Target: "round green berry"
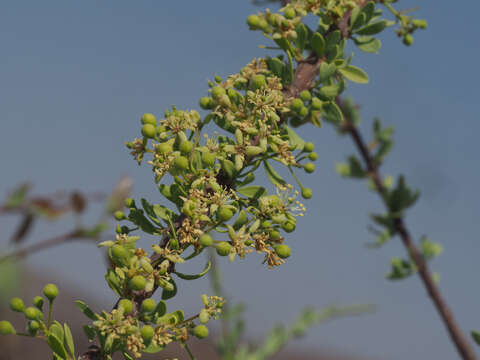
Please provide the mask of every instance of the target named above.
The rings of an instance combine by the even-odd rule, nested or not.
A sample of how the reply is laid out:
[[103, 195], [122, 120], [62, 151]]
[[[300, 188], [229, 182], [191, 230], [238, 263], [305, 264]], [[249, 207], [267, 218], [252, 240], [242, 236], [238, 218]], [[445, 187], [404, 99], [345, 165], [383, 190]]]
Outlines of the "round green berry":
[[302, 100], [298, 98], [294, 98], [296, 99], [293, 99], [290, 105], [290, 109], [295, 112], [299, 113], [304, 106], [304, 105]]
[[224, 222], [225, 222], [229, 220], [234, 216], [233, 212], [230, 208], [225, 206], [221, 206], [218, 210], [217, 213], [218, 219]]
[[114, 218], [118, 221], [120, 221], [126, 218], [124, 212], [120, 210], [114, 212]]
[[253, 77], [251, 80], [251, 85], [254, 90], [256, 90], [260, 89], [266, 85], [266, 79], [264, 75], [259, 74], [254, 76]]
[[270, 233], [270, 239], [274, 241], [280, 240], [281, 236], [280, 232], [276, 230], [272, 230]]
[[311, 103], [312, 108], [315, 110], [321, 110], [323, 106], [323, 102], [318, 98], [317, 97], [313, 97]]
[[121, 299], [118, 304], [118, 309], [123, 308], [124, 314], [128, 314], [132, 312], [133, 308], [133, 304], [131, 300], [127, 299]]
[[291, 250], [289, 246], [284, 244], [280, 244], [280, 245], [275, 246], [275, 251], [278, 256], [283, 259], [288, 258], [291, 254]]
[[301, 193], [303, 198], [306, 199], [310, 199], [312, 197], [313, 193], [312, 194], [312, 189], [308, 188], [303, 188]]
[[154, 138], [156, 133], [156, 129], [154, 125], [150, 124], [146, 124], [142, 126], [141, 131], [142, 135], [147, 138]]
[[187, 170], [189, 166], [189, 162], [187, 158], [184, 156], [177, 156], [175, 159], [175, 167], [180, 170]]
[[155, 333], [155, 331], [153, 327], [149, 325], [144, 325], [146, 326], [143, 326], [140, 332], [141, 332], [141, 336], [145, 343], [147, 343], [151, 341]]
[[156, 127], [156, 131], [157, 135], [159, 135], [163, 133], [167, 130], [165, 126], [161, 125], [160, 125]]
[[282, 228], [285, 232], [290, 233], [294, 231], [296, 227], [296, 226], [295, 222], [291, 221], [286, 221], [286, 222], [282, 224]]
[[32, 320], [28, 322], [27, 327], [28, 331], [31, 335], [35, 335], [39, 328], [40, 328], [40, 324], [39, 322], [35, 320]]
[[207, 110], [212, 109], [215, 107], [215, 103], [213, 99], [210, 97], [202, 97], [199, 102], [201, 108]]
[[34, 306], [40, 310], [42, 310], [43, 305], [44, 301], [44, 299], [40, 296], [35, 296], [33, 300], [33, 302]]
[[412, 24], [416, 27], [422, 29], [426, 29], [427, 27], [427, 21], [423, 19], [414, 19], [413, 21], [412, 19]]
[[222, 241], [223, 242], [219, 242], [216, 246], [216, 250], [217, 254], [221, 256], [228, 256], [231, 250], [231, 246], [228, 242]]
[[25, 309], [24, 313], [27, 319], [31, 320], [35, 320], [40, 317], [41, 312], [36, 308], [34, 307], [29, 307]]
[[262, 222], [261, 225], [262, 228], [270, 228], [272, 227], [272, 223], [270, 221], [266, 220]]
[[209, 322], [211, 316], [207, 310], [207, 309], [201, 309], [199, 315], [199, 319], [202, 324], [205, 324]]
[[313, 173], [315, 170], [315, 164], [310, 162], [304, 165], [304, 170], [308, 173]]
[[43, 292], [43, 293], [45, 296], [50, 302], [54, 300], [57, 296], [59, 291], [58, 290], [57, 286], [54, 284], [48, 284], [44, 287]]
[[193, 148], [193, 144], [191, 141], [187, 140], [186, 141], [182, 141], [179, 146], [179, 149], [182, 153], [187, 154], [191, 152]]
[[226, 94], [226, 90], [222, 87], [221, 86], [217, 86], [212, 89], [212, 94], [213, 98], [218, 100], [219, 99]]
[[144, 124], [152, 124], [150, 125], [156, 126], [157, 121], [154, 115], [150, 113], [144, 113], [141, 119], [141, 123]]
[[146, 285], [146, 278], [140, 275], [137, 275], [130, 279], [129, 284], [130, 289], [134, 290], [139, 291], [144, 289]]
[[290, 19], [294, 19], [296, 15], [296, 12], [294, 8], [290, 7], [286, 9], [284, 13], [285, 17], [285, 18]]
[[247, 22], [248, 26], [252, 29], [257, 29], [259, 26], [260, 22], [260, 18], [256, 15], [250, 15], [249, 17], [248, 15]]
[[111, 247], [111, 255], [113, 260], [122, 261], [127, 255], [127, 251], [122, 245], [116, 244]]
[[199, 242], [203, 247], [212, 246], [213, 244], [213, 238], [208, 234], [204, 234], [199, 238]]
[[141, 311], [146, 312], [151, 312], [155, 309], [156, 305], [155, 300], [150, 298], [143, 300], [142, 304], [141, 305]]
[[409, 46], [411, 46], [413, 43], [413, 38], [410, 34], [406, 34], [403, 39], [403, 41], [404, 45]]
[[201, 156], [201, 157], [203, 164], [210, 167], [214, 165], [215, 164], [216, 158], [215, 154], [214, 154], [210, 152], [203, 152]]
[[271, 29], [268, 23], [265, 19], [260, 19], [258, 26], [261, 30], [268, 33]]
[[21, 298], [15, 297], [16, 298], [12, 298], [10, 302], [10, 309], [16, 312], [24, 312], [25, 310], [25, 306], [23, 301]]
[[[4, 321], [0, 321], [0, 335], [3, 335], [16, 334], [15, 330], [10, 322], [3, 320]], [[208, 333], [208, 328], [207, 330], [207, 335]]]
[[307, 142], [304, 145], [304, 147], [303, 151], [311, 153], [314, 149], [314, 144], [311, 142]]
[[194, 335], [195, 336], [200, 339], [203, 339], [207, 337], [209, 333], [207, 326], [203, 325], [197, 325], [194, 329], [193, 331]]
[[310, 154], [309, 152], [308, 159], [309, 159], [313, 161], [317, 160], [318, 156], [319, 155], [315, 152], [311, 152]]
[[156, 146], [156, 152], [159, 154], [163, 154], [165, 155], [173, 151], [173, 148], [171, 144], [166, 142], [165, 143], [161, 143]]
[[305, 102], [310, 100], [311, 99], [311, 95], [309, 91], [307, 90], [303, 90], [300, 94], [300, 99], [304, 101]]
[[308, 108], [304, 106], [302, 106], [302, 107], [298, 113], [301, 116], [306, 116], [308, 113]]

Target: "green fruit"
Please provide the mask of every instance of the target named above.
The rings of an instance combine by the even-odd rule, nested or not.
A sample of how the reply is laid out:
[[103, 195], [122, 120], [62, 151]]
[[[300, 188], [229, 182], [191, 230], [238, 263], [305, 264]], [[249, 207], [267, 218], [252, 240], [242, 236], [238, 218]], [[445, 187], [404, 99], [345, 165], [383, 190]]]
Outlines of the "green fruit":
[[130, 289], [134, 290], [139, 291], [144, 289], [146, 285], [146, 278], [140, 275], [137, 275], [130, 279], [129, 284]]
[[260, 89], [266, 85], [266, 79], [264, 75], [258, 74], [259, 75], [255, 75], [251, 80], [251, 85], [254, 90], [256, 90]]
[[201, 157], [203, 164], [210, 167], [214, 165], [216, 160], [216, 155], [210, 152], [205, 152], [203, 153], [202, 153]]
[[54, 284], [48, 284], [44, 287], [43, 292], [43, 293], [47, 299], [51, 302], [57, 297], [59, 291], [58, 290], [57, 286]]
[[16, 298], [12, 298], [10, 302], [10, 309], [16, 312], [24, 312], [25, 310], [25, 306], [23, 301], [21, 298], [15, 297]]
[[[0, 335], [3, 335], [16, 334], [15, 330], [10, 322], [6, 321], [0, 321]], [[208, 334], [208, 328], [207, 330], [207, 336]]]
[[39, 322], [35, 320], [32, 320], [28, 322], [27, 327], [28, 331], [31, 335], [35, 335], [39, 328], [40, 328], [40, 324]]
[[199, 238], [199, 242], [203, 247], [212, 246], [213, 244], [213, 238], [208, 234], [204, 234]]
[[310, 162], [311, 163], [306, 163], [304, 166], [304, 170], [308, 173], [313, 173], [315, 170], [315, 164], [314, 164]]
[[142, 135], [147, 138], [154, 138], [156, 133], [156, 129], [154, 125], [150, 124], [146, 124], [142, 126], [141, 131]]
[[127, 251], [122, 245], [116, 244], [111, 247], [111, 252], [112, 260], [119, 262], [123, 261], [127, 255]]
[[311, 95], [309, 91], [307, 90], [303, 90], [300, 94], [300, 99], [304, 101], [305, 102], [310, 100], [311, 99]]
[[141, 123], [144, 124], [150, 124], [156, 126], [157, 121], [154, 115], [150, 113], [144, 113], [141, 119]]
[[145, 343], [148, 343], [153, 337], [155, 333], [155, 331], [153, 327], [149, 325], [144, 325], [146, 326], [143, 326], [140, 332], [141, 332], [141, 336]]
[[282, 228], [285, 232], [290, 233], [294, 231], [296, 227], [296, 226], [295, 222], [292, 221], [288, 221], [283, 224], [282, 223]]
[[289, 246], [284, 244], [279, 245], [275, 246], [275, 251], [278, 256], [283, 259], [288, 258], [291, 254], [291, 250]]
[[413, 21], [412, 19], [412, 24], [416, 27], [418, 28], [425, 29], [427, 28], [427, 21], [423, 19], [414, 19]]
[[204, 325], [197, 325], [194, 329], [193, 331], [194, 335], [195, 336], [200, 339], [203, 339], [207, 337], [209, 332], [208, 328]]
[[293, 8], [290, 7], [286, 9], [284, 13], [285, 17], [285, 18], [290, 19], [294, 19], [296, 16], [296, 12], [294, 8]]
[[225, 256], [229, 255], [231, 249], [231, 245], [227, 242], [223, 241], [221, 242], [219, 242], [216, 246], [216, 250], [217, 254], [221, 256]]
[[155, 300], [150, 298], [143, 300], [143, 301], [141, 305], [141, 311], [146, 312], [151, 312], [155, 309], [156, 305]]
[[156, 127], [156, 133], [159, 135], [163, 133], [167, 130], [165, 126], [161, 125], [160, 125]]
[[220, 76], [216, 75], [215, 76], [214, 78], [216, 83], [220, 83], [222, 82], [222, 78]]
[[264, 228], [270, 228], [272, 227], [272, 223], [269, 221], [266, 220], [262, 222], [261, 227]]
[[413, 43], [413, 38], [410, 34], [406, 34], [403, 39], [403, 41], [404, 45], [409, 46], [411, 46]]
[[306, 116], [308, 113], [308, 108], [304, 106], [303, 106], [298, 113], [301, 116]]
[[24, 313], [27, 319], [31, 320], [35, 320], [40, 317], [41, 313], [37, 308], [33, 307], [29, 307], [25, 309]]
[[33, 302], [34, 306], [40, 310], [42, 310], [43, 305], [44, 301], [44, 299], [40, 296], [35, 296], [33, 300]]
[[276, 241], [280, 239], [281, 237], [281, 235], [279, 231], [275, 230], [274, 230], [270, 232], [270, 239], [274, 241]]
[[313, 161], [317, 160], [318, 156], [319, 155], [315, 152], [311, 152], [310, 154], [309, 152], [308, 159], [309, 159]]
[[122, 212], [124, 211], [119, 210], [114, 212], [114, 218], [118, 221], [120, 221], [126, 218], [124, 213]]
[[248, 26], [252, 29], [257, 29], [259, 26], [260, 22], [260, 18], [256, 15], [250, 15], [249, 17], [248, 15], [247, 22]]
[[164, 142], [166, 143], [161, 143], [156, 146], [156, 152], [159, 154], [163, 154], [165, 155], [173, 151], [173, 149], [172, 144]]
[[210, 315], [207, 309], [201, 309], [199, 315], [199, 319], [202, 324], [207, 324], [210, 319]]
[[189, 162], [187, 158], [183, 156], [177, 156], [175, 159], [175, 167], [180, 170], [187, 170], [189, 166]]
[[311, 153], [314, 149], [314, 144], [311, 142], [307, 142], [304, 145], [304, 147], [303, 151]]
[[229, 207], [223, 206], [222, 206], [218, 209], [217, 213], [218, 219], [224, 222], [225, 222], [231, 219], [233, 216], [234, 215], [232, 211]]
[[134, 208], [135, 206], [135, 202], [133, 198], [129, 198], [125, 199], [125, 206], [129, 208]]
[[312, 189], [308, 188], [303, 188], [302, 191], [302, 197], [305, 199], [310, 199], [312, 197], [313, 193], [312, 194]]
[[299, 113], [304, 106], [304, 105], [302, 100], [298, 98], [294, 98], [296, 99], [293, 99], [290, 105], [290, 109], [295, 112]]
[[218, 100], [219, 99], [226, 94], [226, 90], [222, 87], [221, 86], [217, 86], [212, 89], [212, 94], [213, 98]]
[[215, 107], [215, 103], [213, 99], [210, 97], [202, 97], [199, 103], [201, 108], [207, 110], [212, 109]]
[[262, 18], [259, 22], [259, 23], [258, 27], [263, 31], [268, 33], [271, 29], [267, 21], [263, 19]]
[[192, 142], [187, 140], [188, 141], [182, 141], [179, 146], [179, 149], [182, 153], [187, 154], [191, 152], [193, 148], [193, 144]]
[[323, 106], [323, 102], [318, 98], [317, 97], [313, 97], [311, 103], [312, 108], [315, 110], [321, 110]]
[[121, 299], [118, 304], [118, 308], [123, 308], [124, 314], [128, 314], [132, 312], [133, 308], [133, 302], [128, 299]]

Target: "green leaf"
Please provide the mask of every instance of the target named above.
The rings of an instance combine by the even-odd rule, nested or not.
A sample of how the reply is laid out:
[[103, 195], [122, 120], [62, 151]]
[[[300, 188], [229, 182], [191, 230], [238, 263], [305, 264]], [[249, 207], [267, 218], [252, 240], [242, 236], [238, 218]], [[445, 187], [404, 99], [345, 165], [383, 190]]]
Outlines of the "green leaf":
[[326, 62], [322, 62], [320, 65], [319, 72], [318, 81], [322, 83], [329, 79], [330, 77], [334, 75], [337, 69], [335, 64], [333, 63], [330, 64]]
[[388, 273], [386, 277], [391, 280], [401, 280], [406, 278], [410, 276], [416, 272], [416, 267], [409, 261], [398, 258], [391, 258], [391, 269], [390, 273]]
[[157, 230], [144, 215], [142, 210], [140, 209], [131, 209], [129, 214], [128, 216], [129, 220], [141, 228], [141, 230], [150, 234], [156, 235], [160, 234]]
[[122, 281], [118, 276], [112, 269], [108, 269], [107, 273], [105, 275], [105, 279], [107, 282], [109, 286], [118, 296], [122, 296]]
[[134, 360], [134, 358], [127, 353], [128, 352], [122, 351], [122, 355], [124, 356], [125, 360]]
[[249, 198], [252, 198], [257, 199], [261, 196], [266, 194], [267, 192], [265, 188], [260, 186], [248, 186], [235, 190], [239, 193]]
[[325, 85], [318, 89], [318, 92], [321, 97], [329, 99], [332, 99], [340, 94], [341, 90], [340, 86], [338, 85]]
[[58, 338], [57, 336], [52, 333], [50, 334], [49, 334], [47, 338], [47, 342], [50, 347], [56, 354], [58, 356], [63, 359], [67, 359], [68, 357], [67, 353], [62, 343]]
[[172, 278], [169, 282], [173, 284], [174, 288], [174, 289], [170, 291], [168, 290], [163, 289], [161, 298], [163, 299], [161, 300], [167, 300], [174, 297], [177, 293], [178, 290], [175, 282]]
[[200, 278], [206, 274], [211, 268], [211, 263], [212, 262], [208, 261], [203, 270], [198, 274], [189, 275], [178, 272], [175, 272], [176, 275], [180, 278], [184, 280], [195, 280]]
[[168, 223], [169, 219], [173, 221], [175, 217], [175, 213], [171, 210], [164, 206], [158, 204], [154, 204], [153, 206], [153, 210], [156, 216], [157, 216], [162, 219]]
[[296, 134], [294, 130], [289, 127], [290, 126], [285, 125], [284, 127], [287, 131], [289, 138], [289, 143], [297, 149], [302, 150], [304, 146], [305, 142], [301, 137]]
[[305, 48], [306, 42], [308, 35], [308, 30], [306, 26], [303, 22], [301, 22], [296, 26], [295, 30], [297, 34], [297, 38], [295, 39], [295, 43], [297, 47], [302, 52]]
[[328, 35], [326, 39], [326, 43], [325, 47], [327, 51], [331, 51], [340, 41], [342, 38], [341, 34], [339, 30], [335, 30]]
[[310, 41], [311, 45], [312, 48], [318, 57], [324, 56], [323, 55], [325, 51], [326, 45], [326, 44], [325, 40], [321, 34], [317, 32], [315, 32], [312, 37]]
[[164, 315], [166, 315], [165, 314], [167, 310], [167, 306], [165, 302], [166, 301], [160, 300], [162, 301], [159, 301], [155, 308], [153, 312], [155, 315], [156, 316], [160, 317]]
[[89, 308], [87, 304], [79, 300], [76, 300], [75, 303], [82, 313], [92, 320], [97, 320], [98, 318], [98, 316]]
[[473, 339], [477, 344], [478, 345], [480, 345], [480, 332], [478, 331], [473, 330], [472, 332], [471, 330], [471, 335]]
[[111, 349], [112, 351], [113, 344], [115, 340], [115, 337], [116, 335], [112, 333], [109, 333], [107, 337], [104, 344], [103, 349], [106, 353], [110, 353]]
[[353, 38], [354, 41], [357, 47], [361, 50], [367, 53], [378, 53], [378, 51], [381, 47], [381, 41], [372, 37], [368, 36], [364, 36], [366, 37], [361, 37]]
[[369, 78], [367, 74], [361, 69], [357, 67], [350, 65], [347, 66], [343, 68], [339, 68], [338, 70], [344, 77], [353, 82], [365, 84], [369, 82]]
[[342, 112], [336, 103], [332, 101], [325, 104], [323, 110], [324, 108], [324, 116], [325, 120], [337, 125], [343, 123], [344, 120]]
[[20, 205], [26, 200], [26, 196], [30, 188], [30, 185], [26, 184], [22, 184], [16, 188], [9, 196], [6, 201], [6, 206], [9, 207], [16, 207]]
[[365, 22], [368, 23], [372, 18], [375, 13], [375, 5], [374, 1], [369, 1], [362, 9], [362, 13], [365, 14], [366, 18]]
[[65, 335], [64, 342], [69, 351], [73, 358], [75, 358], [75, 354], [74, 343], [73, 337], [71, 331], [69, 327], [65, 322], [64, 325], [64, 333]]
[[142, 352], [153, 354], [157, 353], [161, 351], [166, 347], [164, 346], [156, 346], [152, 343], [147, 347], [142, 350]]
[[245, 210], [241, 210], [239, 213], [239, 214], [233, 225], [234, 230], [237, 230], [241, 228], [241, 226], [242, 226], [248, 222], [248, 218], [247, 214]]
[[382, 20], [377, 22], [371, 23], [360, 29], [355, 31], [356, 34], [363, 35], [374, 35], [379, 33], [382, 31], [388, 26], [389, 22], [386, 20]]
[[96, 332], [94, 327], [88, 325], [84, 325], [83, 328], [84, 332], [88, 339], [88, 340], [92, 341], [95, 337], [96, 336]]
[[155, 223], [160, 226], [161, 226], [161, 223], [156, 214], [153, 207], [146, 199], [142, 198], [141, 200], [142, 206], [146, 213], [149, 218]]
[[270, 70], [275, 75], [280, 78], [283, 78], [283, 75], [286, 67], [282, 60], [278, 58], [267, 58], [267, 65]]
[[266, 172], [267, 175], [272, 184], [277, 185], [282, 185], [282, 186], [286, 184], [285, 180], [277, 173], [268, 161], [264, 161], [264, 165]]
[[424, 235], [420, 240], [420, 249], [425, 259], [429, 260], [440, 255], [443, 251], [443, 247], [441, 244], [433, 242], [426, 237]]
[[58, 321], [54, 321], [51, 325], [49, 329], [50, 333], [54, 334], [63, 344], [64, 341], [64, 332], [63, 327]]
[[225, 159], [226, 160], [222, 160], [221, 163], [222, 168], [225, 172], [229, 178], [233, 179], [236, 173], [235, 166], [233, 162], [229, 160]]

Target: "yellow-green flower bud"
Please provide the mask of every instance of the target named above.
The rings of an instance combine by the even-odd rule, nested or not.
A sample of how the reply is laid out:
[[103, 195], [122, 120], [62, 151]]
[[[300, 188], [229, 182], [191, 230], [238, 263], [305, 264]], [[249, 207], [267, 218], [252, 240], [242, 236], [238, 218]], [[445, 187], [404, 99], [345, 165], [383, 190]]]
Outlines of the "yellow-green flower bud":
[[260, 18], [256, 15], [249, 15], [247, 19], [247, 23], [250, 28], [250, 29], [254, 30], [259, 28], [260, 20]]
[[290, 109], [295, 112], [298, 113], [299, 113], [304, 106], [302, 99], [296, 98], [294, 99], [293, 99], [290, 105]]
[[300, 99], [304, 101], [305, 102], [310, 100], [311, 99], [311, 95], [309, 91], [307, 90], [303, 90], [300, 94]]
[[318, 156], [319, 155], [315, 152], [311, 152], [310, 154], [309, 152], [308, 159], [309, 159], [313, 161], [317, 160]]
[[143, 300], [142, 304], [141, 305], [141, 311], [146, 312], [151, 312], [155, 309], [156, 305], [155, 300], [150, 298]]
[[16, 298], [12, 298], [10, 302], [10, 309], [16, 312], [24, 312], [25, 310], [25, 306], [23, 301], [21, 298], [15, 297]]
[[221, 256], [228, 256], [231, 250], [231, 245], [227, 242], [223, 241], [216, 244], [216, 250], [217, 254]]
[[234, 216], [233, 212], [229, 207], [225, 206], [221, 206], [218, 210], [217, 213], [218, 219], [224, 222], [225, 222], [229, 220]]
[[146, 285], [146, 280], [143, 276], [139, 275], [137, 275], [130, 279], [129, 284], [130, 289], [134, 290], [139, 291], [144, 289]]
[[275, 251], [278, 256], [283, 259], [288, 258], [291, 254], [291, 250], [289, 246], [284, 244], [280, 244], [280, 245], [275, 246]]
[[285, 18], [290, 19], [290, 20], [295, 18], [296, 16], [296, 12], [294, 8], [290, 7], [289, 7], [284, 11]]
[[308, 173], [313, 173], [315, 170], [315, 164], [314, 164], [310, 162], [311, 163], [306, 163], [304, 166], [304, 170]]
[[27, 319], [31, 320], [35, 320], [39, 318], [42, 314], [37, 308], [33, 307], [29, 307], [25, 309], [24, 313]]
[[121, 307], [123, 310], [124, 314], [130, 314], [133, 310], [133, 302], [128, 299], [121, 299], [118, 304], [118, 308], [120, 309]]
[[140, 332], [141, 332], [141, 336], [145, 343], [148, 343], [153, 339], [155, 332], [153, 327], [149, 325], [144, 325], [146, 326], [143, 326]]
[[179, 149], [182, 153], [187, 154], [191, 152], [193, 148], [193, 144], [191, 141], [187, 140], [186, 141], [182, 141], [179, 146]]
[[204, 324], [208, 323], [210, 319], [210, 315], [208, 311], [206, 309], [202, 309], [199, 314], [199, 319], [202, 324]]
[[142, 135], [147, 138], [154, 138], [156, 133], [156, 129], [154, 125], [150, 124], [146, 124], [142, 126], [141, 131]]
[[180, 170], [187, 170], [189, 166], [189, 163], [187, 158], [183, 156], [177, 156], [175, 159], [175, 167]]
[[40, 310], [42, 310], [43, 305], [44, 301], [44, 299], [40, 296], [35, 296], [33, 300], [33, 302], [34, 306]]
[[293, 232], [295, 230], [296, 226], [295, 222], [289, 220], [281, 225], [283, 230], [289, 233]]
[[198, 325], [194, 328], [193, 332], [196, 337], [200, 339], [203, 339], [207, 337], [209, 332], [208, 328], [204, 325]]
[[124, 220], [126, 217], [123, 211], [119, 210], [114, 212], [114, 218], [118, 221]]
[[149, 113], [146, 113], [142, 115], [141, 122], [143, 124], [150, 124], [154, 126], [156, 126], [157, 122], [155, 117], [153, 114]]
[[204, 246], [205, 247], [214, 245], [213, 244], [213, 238], [208, 234], [202, 234], [204, 235], [200, 236], [199, 241], [200, 245]]
[[51, 302], [57, 297], [59, 291], [58, 290], [57, 286], [54, 284], [48, 284], [44, 287], [43, 292], [43, 293], [47, 299]]
[[215, 107], [215, 103], [213, 99], [210, 97], [202, 97], [199, 102], [201, 108], [207, 110], [213, 109]]
[[266, 86], [266, 79], [264, 75], [258, 74], [254, 76], [253, 77], [251, 80], [251, 85], [252, 89], [257, 90], [262, 88], [262, 87]]
[[312, 152], [314, 149], [314, 144], [311, 142], [306, 142], [304, 145], [304, 147], [303, 151], [308, 152]]
[[404, 45], [409, 46], [411, 46], [413, 43], [413, 38], [410, 34], [406, 34], [403, 39], [403, 41]]
[[[16, 332], [11, 323], [7, 321], [3, 320], [4, 321], [0, 321], [0, 335], [7, 335], [12, 334], [12, 335], [16, 334]], [[208, 334], [208, 328], [207, 330], [207, 336]]]
[[313, 97], [312, 100], [311, 105], [314, 110], [321, 110], [323, 106], [323, 102], [318, 98], [317, 97]]
[[211, 167], [215, 164], [216, 158], [215, 154], [214, 154], [210, 152], [203, 152], [201, 156], [201, 157], [203, 164], [209, 167]]
[[217, 86], [212, 89], [212, 94], [213, 98], [218, 100], [223, 96], [226, 94], [226, 90], [222, 87], [221, 86]]
[[308, 188], [302, 188], [301, 194], [302, 192], [302, 197], [305, 199], [309, 199], [311, 198], [313, 194], [312, 189]]

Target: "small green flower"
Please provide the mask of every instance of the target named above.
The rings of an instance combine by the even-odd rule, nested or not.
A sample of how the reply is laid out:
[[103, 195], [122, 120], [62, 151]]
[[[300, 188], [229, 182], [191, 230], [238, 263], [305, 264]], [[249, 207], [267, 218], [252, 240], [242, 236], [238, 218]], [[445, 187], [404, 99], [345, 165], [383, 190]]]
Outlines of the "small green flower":
[[40, 296], [35, 296], [33, 300], [33, 303], [35, 307], [36, 307], [40, 310], [42, 310], [43, 302], [44, 304], [44, 299]]
[[126, 218], [124, 212], [120, 210], [116, 211], [115, 210], [114, 217], [117, 221], [125, 220], [124, 219]]
[[233, 212], [230, 208], [225, 206], [221, 206], [218, 210], [217, 213], [218, 219], [224, 222], [225, 222], [229, 220], [234, 216]]
[[295, 112], [298, 113], [299, 113], [304, 106], [302, 99], [296, 98], [294, 99], [293, 99], [290, 105], [290, 109]]
[[199, 102], [201, 108], [207, 110], [213, 109], [215, 107], [215, 103], [213, 99], [210, 97], [202, 97]]
[[203, 164], [209, 167], [211, 167], [215, 164], [216, 158], [215, 154], [214, 154], [210, 152], [204, 152], [201, 157]]
[[247, 19], [247, 23], [250, 28], [250, 29], [254, 30], [258, 28], [259, 28], [260, 20], [260, 18], [256, 15], [249, 15]]
[[27, 319], [31, 320], [35, 320], [39, 318], [42, 314], [37, 308], [33, 307], [29, 307], [25, 309], [24, 313]]

